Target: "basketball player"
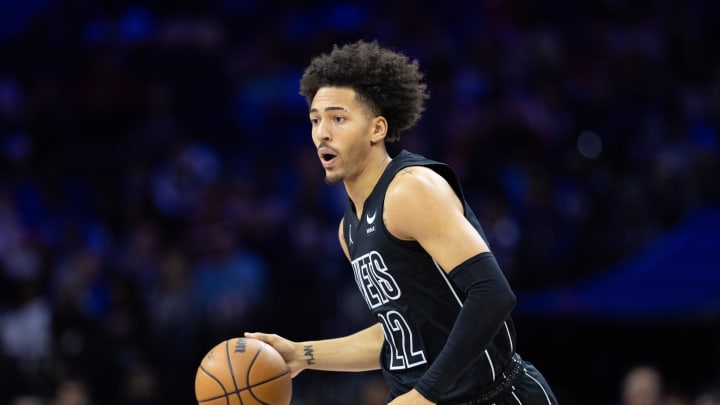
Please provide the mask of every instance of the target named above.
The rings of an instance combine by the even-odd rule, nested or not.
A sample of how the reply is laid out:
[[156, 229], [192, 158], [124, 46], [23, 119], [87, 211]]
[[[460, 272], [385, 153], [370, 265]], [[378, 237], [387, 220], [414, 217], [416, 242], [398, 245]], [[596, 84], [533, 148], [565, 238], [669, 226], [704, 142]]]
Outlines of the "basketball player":
[[404, 150], [392, 159], [386, 148], [386, 142], [393, 142], [419, 119], [427, 93], [417, 62], [374, 42], [356, 41], [314, 58], [300, 82], [301, 94], [307, 98], [313, 139], [328, 184], [343, 184], [350, 199], [339, 227], [339, 243], [350, 261], [358, 287], [370, 310], [377, 318], [377, 324], [347, 337], [298, 343], [273, 334], [247, 333], [274, 346], [284, 357], [294, 376], [303, 370], [354, 371], [381, 369], [389, 387], [389, 404], [556, 404], [556, 398], [540, 372], [516, 353], [515, 334], [510, 315], [517, 300], [489, 248], [481, 226], [464, 197], [452, 168]]

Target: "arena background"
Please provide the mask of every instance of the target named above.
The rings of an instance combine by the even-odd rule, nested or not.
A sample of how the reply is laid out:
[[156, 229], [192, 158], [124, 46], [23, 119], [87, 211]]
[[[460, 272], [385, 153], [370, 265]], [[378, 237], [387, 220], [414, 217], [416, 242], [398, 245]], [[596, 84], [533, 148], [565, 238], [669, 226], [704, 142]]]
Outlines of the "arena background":
[[[298, 79], [311, 57], [356, 39], [375, 40], [419, 60], [431, 93], [424, 118], [391, 149], [407, 148], [454, 165], [520, 302], [515, 313], [521, 354], [544, 371], [562, 404], [620, 404], [621, 381], [632, 367], [649, 364], [662, 374], [666, 403], [687, 404], [720, 386], [720, 241], [717, 234], [720, 203], [720, 30], [718, 1], [539, 1], [377, 2], [152, 1], [2, 0], [0, 12], [0, 404], [193, 404], [193, 377], [201, 356], [217, 342], [249, 330], [274, 331], [296, 340], [344, 335], [371, 323], [337, 243], [336, 232], [344, 201], [343, 187], [326, 187], [310, 140], [306, 101], [298, 94]], [[293, 404], [383, 404], [384, 386], [376, 373], [348, 374], [305, 372], [296, 379]]]

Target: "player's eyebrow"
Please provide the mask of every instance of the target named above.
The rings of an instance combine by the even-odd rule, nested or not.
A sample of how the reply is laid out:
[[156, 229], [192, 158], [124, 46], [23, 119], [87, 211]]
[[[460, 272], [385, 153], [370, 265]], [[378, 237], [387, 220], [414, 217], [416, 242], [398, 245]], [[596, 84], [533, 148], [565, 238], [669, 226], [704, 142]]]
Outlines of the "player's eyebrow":
[[[343, 107], [337, 106], [329, 106], [324, 109], [324, 111], [345, 111], [349, 112], [349, 110]], [[316, 113], [320, 111], [316, 108], [311, 108], [309, 112], [312, 113]]]

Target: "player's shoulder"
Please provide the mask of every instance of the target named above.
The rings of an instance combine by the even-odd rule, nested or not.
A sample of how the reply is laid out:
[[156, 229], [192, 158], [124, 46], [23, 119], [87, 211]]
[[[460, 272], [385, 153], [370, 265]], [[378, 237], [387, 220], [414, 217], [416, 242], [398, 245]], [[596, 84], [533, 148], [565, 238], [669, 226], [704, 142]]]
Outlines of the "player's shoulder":
[[454, 202], [455, 194], [450, 185], [443, 176], [432, 169], [424, 166], [409, 166], [400, 170], [390, 182], [385, 196], [384, 207], [387, 216], [399, 217], [415, 218], [437, 208], [441, 210]]
[[383, 220], [388, 231], [398, 239], [407, 240], [417, 240], [430, 227], [438, 225], [439, 221], [443, 221], [448, 210], [458, 206], [456, 197], [451, 187], [445, 178], [431, 168], [423, 166], [408, 166], [398, 171], [389, 185], [385, 196]]
[[419, 195], [427, 194], [431, 195], [444, 190], [448, 184], [444, 177], [434, 170], [425, 166], [407, 166], [398, 171], [388, 185], [388, 189], [386, 194], [386, 198], [400, 198], [415, 197]]

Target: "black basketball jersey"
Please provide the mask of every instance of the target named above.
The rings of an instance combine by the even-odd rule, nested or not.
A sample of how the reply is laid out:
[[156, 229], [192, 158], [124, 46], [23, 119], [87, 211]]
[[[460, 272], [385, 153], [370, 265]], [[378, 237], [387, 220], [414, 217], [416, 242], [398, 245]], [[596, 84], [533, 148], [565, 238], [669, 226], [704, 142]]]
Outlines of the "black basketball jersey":
[[[466, 217], [487, 242], [481, 226], [465, 199], [455, 173], [449, 166], [403, 150], [388, 165], [363, 207], [362, 218], [358, 218], [353, 203], [349, 200], [344, 216], [344, 238], [350, 254], [355, 280], [369, 308], [381, 323], [385, 338], [380, 360], [382, 370], [389, 385], [391, 399], [412, 389], [442, 349], [464, 301], [464, 293], [456, 287], [428, 253], [416, 242], [397, 239], [388, 232], [382, 220], [385, 195], [388, 185], [398, 172], [407, 166], [425, 166], [435, 171], [448, 181], [463, 203]], [[441, 401], [468, 397], [497, 378], [514, 353], [515, 333], [511, 319], [507, 319], [493, 341], [480, 358], [443, 396]]]

